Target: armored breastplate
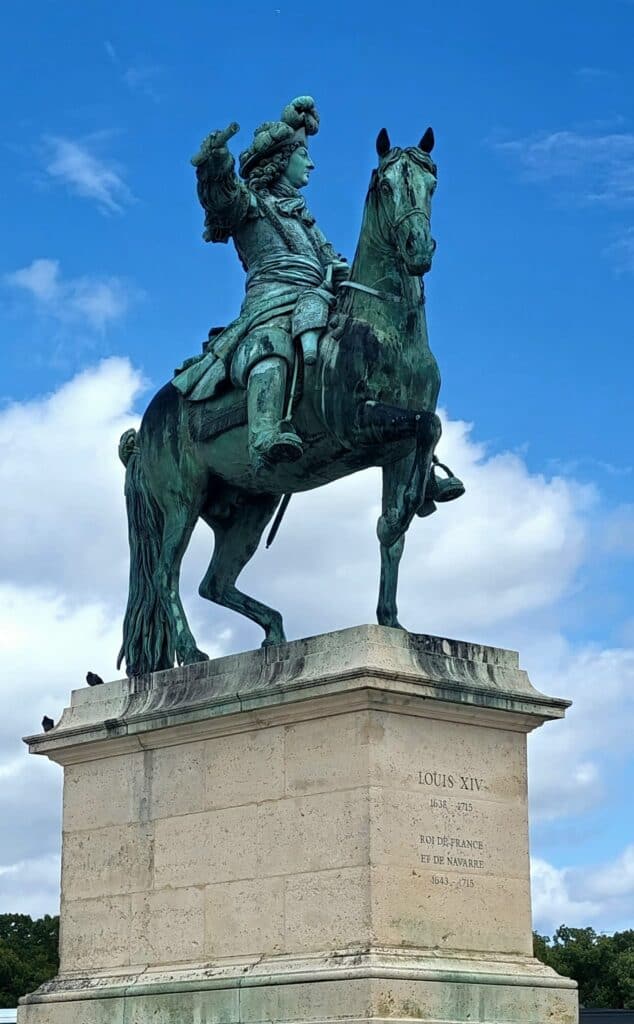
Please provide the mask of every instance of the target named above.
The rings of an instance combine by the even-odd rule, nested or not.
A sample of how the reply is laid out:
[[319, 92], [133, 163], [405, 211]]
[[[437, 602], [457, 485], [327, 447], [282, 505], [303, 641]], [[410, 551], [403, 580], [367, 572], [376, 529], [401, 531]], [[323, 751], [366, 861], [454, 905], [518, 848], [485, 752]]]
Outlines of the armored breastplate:
[[296, 199], [277, 199], [267, 196], [257, 196], [253, 214], [235, 232], [234, 240], [241, 262], [247, 271], [264, 257], [280, 253], [284, 253], [316, 259], [321, 263], [319, 245], [313, 238], [312, 227], [314, 220], [300, 197]]

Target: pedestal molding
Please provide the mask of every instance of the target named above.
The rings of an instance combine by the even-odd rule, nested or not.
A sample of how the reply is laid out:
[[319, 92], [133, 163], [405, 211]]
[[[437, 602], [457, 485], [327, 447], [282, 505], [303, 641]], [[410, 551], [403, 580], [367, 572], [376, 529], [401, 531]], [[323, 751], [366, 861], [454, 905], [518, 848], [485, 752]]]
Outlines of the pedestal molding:
[[[495, 961], [457, 957], [453, 968], [448, 965], [449, 957], [442, 956], [445, 967], [436, 966], [428, 950], [408, 951], [418, 962], [400, 967], [389, 960], [404, 958], [378, 949], [376, 953], [351, 953], [341, 956], [341, 965], [323, 966], [335, 958], [333, 953], [318, 954], [313, 959], [314, 967], [307, 966], [305, 959], [257, 960], [245, 965], [201, 967], [199, 971], [166, 971], [161, 980], [161, 972], [143, 969], [137, 974], [127, 974], [124, 981], [112, 976], [93, 977], [91, 985], [85, 986], [85, 975], [58, 977], [30, 995], [20, 1000], [21, 1004], [136, 997], [158, 995], [164, 993], [208, 991], [223, 989], [238, 989], [361, 980], [433, 982], [444, 984], [473, 984], [512, 987], [577, 990], [576, 980], [563, 978], [534, 958], [501, 958]], [[154, 981], [143, 981], [150, 973], [158, 976]], [[498, 970], [485, 968], [497, 966]]]

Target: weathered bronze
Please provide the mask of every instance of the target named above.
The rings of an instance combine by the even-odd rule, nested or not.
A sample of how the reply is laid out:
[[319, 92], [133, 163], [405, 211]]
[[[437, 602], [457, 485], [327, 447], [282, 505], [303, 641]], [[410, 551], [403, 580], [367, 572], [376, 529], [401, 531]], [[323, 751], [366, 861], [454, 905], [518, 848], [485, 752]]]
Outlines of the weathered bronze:
[[432, 196], [436, 186], [432, 131], [428, 128], [417, 147], [393, 148], [384, 128], [377, 137], [378, 167], [372, 172], [357, 249], [351, 269], [322, 235], [298, 190], [306, 184], [312, 165], [306, 139], [317, 131], [318, 117], [312, 97], [299, 97], [284, 110], [281, 121], [264, 123], [240, 158], [240, 181], [226, 143], [238, 130], [237, 124], [207, 136], [195, 158], [199, 198], [205, 210], [205, 240], [223, 242], [232, 238], [247, 275], [246, 295], [239, 317], [225, 329], [212, 329], [201, 356], [188, 359], [149, 404], [139, 431], [127, 430], [120, 442], [120, 455], [126, 467], [126, 490], [131, 558], [129, 595], [120, 654], [131, 676], [205, 659], [189, 628], [179, 595], [179, 566], [199, 516], [215, 531], [214, 555], [199, 589], [202, 596], [249, 617], [264, 628], [266, 645], [285, 641], [281, 614], [238, 590], [235, 583], [277, 510], [272, 532], [276, 532], [289, 496], [374, 465], [383, 467], [383, 505], [377, 528], [381, 551], [381, 574], [377, 617], [380, 624], [398, 627], [396, 598], [398, 571], [406, 532], [414, 516], [433, 513], [436, 503], [459, 497], [465, 488], [433, 455], [442, 430], [435, 411], [440, 384], [438, 366], [429, 348], [421, 278], [431, 267], [435, 247], [430, 226]]

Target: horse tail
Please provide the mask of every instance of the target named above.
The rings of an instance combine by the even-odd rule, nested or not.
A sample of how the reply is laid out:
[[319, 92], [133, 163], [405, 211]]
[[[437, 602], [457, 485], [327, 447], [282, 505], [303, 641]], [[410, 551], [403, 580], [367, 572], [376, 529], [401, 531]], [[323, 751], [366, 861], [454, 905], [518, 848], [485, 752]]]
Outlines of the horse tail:
[[118, 448], [118, 453], [121, 461], [126, 468], [133, 454], [138, 453], [137, 436], [137, 432], [134, 428], [130, 428], [121, 435]]
[[129, 592], [123, 627], [123, 640], [117, 663], [118, 669], [125, 658], [127, 675], [131, 677], [172, 667], [174, 663], [174, 643], [171, 617], [165, 603], [158, 577], [164, 519], [163, 512], [150, 490], [141, 452], [138, 447], [136, 430], [128, 430], [122, 435], [119, 445], [119, 454], [126, 467], [125, 489], [130, 555]]

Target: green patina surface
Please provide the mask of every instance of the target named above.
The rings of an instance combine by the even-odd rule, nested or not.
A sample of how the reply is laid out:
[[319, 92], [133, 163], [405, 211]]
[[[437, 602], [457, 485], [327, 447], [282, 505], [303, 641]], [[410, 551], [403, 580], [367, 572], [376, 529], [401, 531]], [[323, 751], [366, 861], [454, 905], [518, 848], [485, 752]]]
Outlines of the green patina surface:
[[377, 618], [380, 624], [399, 627], [395, 594], [405, 534], [414, 516], [431, 514], [438, 503], [461, 495], [463, 485], [448, 471], [439, 475], [435, 449], [442, 432], [436, 410], [441, 375], [428, 343], [422, 280], [431, 267], [435, 244], [431, 234], [431, 205], [437, 177], [431, 128], [414, 147], [393, 147], [385, 129], [377, 137], [378, 167], [372, 172], [356, 254], [350, 267], [323, 235], [300, 193], [314, 167], [307, 144], [320, 123], [313, 99], [305, 95], [289, 103], [279, 121], [265, 122], [240, 157], [238, 174], [228, 144], [239, 126], [210, 133], [194, 157], [199, 198], [205, 212], [205, 240], [220, 243], [232, 240], [247, 275], [245, 297], [237, 319], [222, 329], [212, 329], [201, 355], [188, 358], [148, 407], [139, 432], [126, 431], [119, 447], [126, 469], [126, 491], [131, 555], [130, 586], [121, 654], [130, 676], [203, 660], [188, 624], [179, 595], [179, 566], [198, 518], [207, 521], [216, 535], [213, 556], [199, 589], [202, 596], [251, 618], [264, 629], [266, 645], [285, 640], [281, 614], [237, 589], [236, 580], [258, 546], [264, 531], [293, 493], [317, 487], [371, 465], [383, 468], [383, 506], [377, 529], [382, 556]]

